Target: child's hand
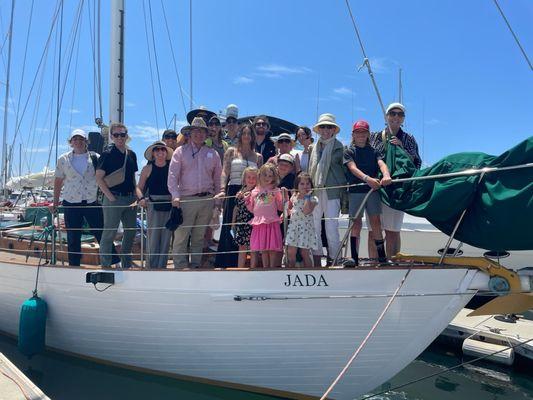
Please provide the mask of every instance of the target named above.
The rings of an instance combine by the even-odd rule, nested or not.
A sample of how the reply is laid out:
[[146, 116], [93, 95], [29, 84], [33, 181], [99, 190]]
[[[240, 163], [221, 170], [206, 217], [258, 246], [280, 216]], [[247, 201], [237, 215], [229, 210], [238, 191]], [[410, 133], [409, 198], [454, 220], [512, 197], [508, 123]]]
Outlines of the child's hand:
[[242, 199], [244, 197], [245, 193], [241, 192], [238, 192], [236, 195], [236, 199]]

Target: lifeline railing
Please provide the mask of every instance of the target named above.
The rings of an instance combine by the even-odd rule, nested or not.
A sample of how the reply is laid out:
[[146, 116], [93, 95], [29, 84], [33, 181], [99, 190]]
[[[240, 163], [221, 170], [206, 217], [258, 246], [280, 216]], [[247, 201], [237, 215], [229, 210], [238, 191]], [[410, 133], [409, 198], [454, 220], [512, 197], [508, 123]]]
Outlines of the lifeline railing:
[[[171, 252], [161, 253], [153, 253], [145, 250], [144, 230], [148, 235], [150, 230], [168, 229], [162, 226], [148, 228], [145, 224], [145, 218], [146, 212], [144, 208], [140, 207], [141, 230], [140, 253], [129, 252], [125, 254], [107, 253], [97, 253], [101, 256], [138, 256], [143, 268], [146, 257], [159, 255], [178, 256], [207, 255], [249, 253], [249, 250], [209, 251], [178, 253]], [[470, 169], [456, 172], [416, 177], [394, 179], [391, 184], [396, 184], [406, 182], [446, 179], [457, 177], [479, 175], [476, 186], [480, 184], [486, 174], [533, 167], [533, 162], [519, 165], [503, 167], [488, 167], [477, 169]], [[55, 220], [53, 224], [60, 240], [57, 245], [55, 239], [51, 241], [51, 247], [52, 259], [56, 259], [56, 254], [78, 254], [84, 256], [85, 252], [66, 251], [61, 249], [64, 245], [61, 239], [62, 231], [103, 231], [107, 230], [118, 231], [118, 227], [114, 228], [68, 228], [62, 229], [58, 222], [56, 227]], [[321, 217], [321, 220], [350, 220], [337, 253], [333, 259], [333, 266], [337, 265], [342, 251], [347, 249], [347, 244], [355, 218], [341, 215], [337, 217]], [[450, 235], [440, 258], [439, 265], [443, 261], [468, 208], [463, 210]], [[235, 198], [237, 196], [216, 196], [196, 199], [184, 199], [179, 202], [184, 203], [203, 201], [220, 201], [231, 198]], [[367, 186], [367, 183], [360, 183], [316, 188], [312, 189], [316, 191], [339, 188], [350, 189], [348, 188]], [[369, 197], [373, 190], [371, 189], [366, 194], [355, 215], [360, 215]], [[211, 227], [215, 224], [180, 225], [180, 228], [204, 228]], [[62, 208], [103, 208], [103, 205], [85, 205], [83, 206], [62, 206]], [[14, 252], [26, 253], [33, 249], [23, 249], [19, 250], [0, 247], [0, 251], [4, 250]], [[246, 222], [238, 223], [223, 222], [216, 224], [221, 228], [226, 225], [246, 225]], [[119, 205], [109, 205], [108, 208], [124, 208], [129, 206]], [[137, 231], [139, 227], [131, 228], [125, 227], [122, 231], [133, 230]], [[133, 202], [129, 207], [138, 207], [137, 202]], [[53, 219], [59, 221], [58, 215], [54, 215]], [[284, 222], [288, 216], [284, 213], [283, 217]]]

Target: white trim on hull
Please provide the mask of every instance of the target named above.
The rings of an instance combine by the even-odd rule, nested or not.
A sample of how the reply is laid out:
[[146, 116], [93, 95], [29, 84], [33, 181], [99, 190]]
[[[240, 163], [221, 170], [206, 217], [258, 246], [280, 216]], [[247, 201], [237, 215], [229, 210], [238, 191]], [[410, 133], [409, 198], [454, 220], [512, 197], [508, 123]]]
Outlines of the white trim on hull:
[[[39, 295], [48, 302], [47, 345], [53, 348], [114, 363], [168, 373], [320, 397], [368, 332], [389, 299], [382, 294], [392, 294], [405, 274], [406, 269], [223, 271], [115, 271], [117, 284], [102, 293], [85, 283], [86, 269], [52, 267], [43, 267], [39, 281]], [[478, 271], [458, 269], [413, 269], [401, 291], [373, 336], [332, 394], [334, 399], [351, 399], [372, 390], [399, 372], [430, 344], [475, 293], [467, 288]], [[32, 294], [36, 267], [0, 263], [0, 330], [17, 335], [20, 304]], [[235, 296], [261, 296], [269, 299], [234, 301]], [[300, 286], [296, 276], [306, 285], [305, 274], [314, 286]], [[295, 286], [285, 286], [289, 274]]]

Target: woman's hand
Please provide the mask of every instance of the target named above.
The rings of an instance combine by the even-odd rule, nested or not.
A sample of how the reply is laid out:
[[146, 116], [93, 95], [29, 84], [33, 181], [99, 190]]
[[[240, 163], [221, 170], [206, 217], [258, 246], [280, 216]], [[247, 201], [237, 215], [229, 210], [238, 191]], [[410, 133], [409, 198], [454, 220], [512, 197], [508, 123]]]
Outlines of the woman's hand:
[[146, 200], [144, 197], [139, 200], [138, 201], [138, 205], [142, 207], [142, 208], [146, 208]]

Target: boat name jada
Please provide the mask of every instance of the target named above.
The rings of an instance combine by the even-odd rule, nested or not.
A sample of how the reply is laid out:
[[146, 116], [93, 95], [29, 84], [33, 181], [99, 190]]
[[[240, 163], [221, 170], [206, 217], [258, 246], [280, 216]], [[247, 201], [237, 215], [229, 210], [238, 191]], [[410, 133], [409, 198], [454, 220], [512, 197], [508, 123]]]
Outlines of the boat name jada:
[[322, 274], [317, 278], [314, 274], [306, 274], [302, 277], [298, 274], [286, 274], [287, 278], [285, 282], [283, 282], [284, 286], [291, 287], [310, 287], [314, 286], [318, 287], [320, 286], [327, 287], [329, 286]]

